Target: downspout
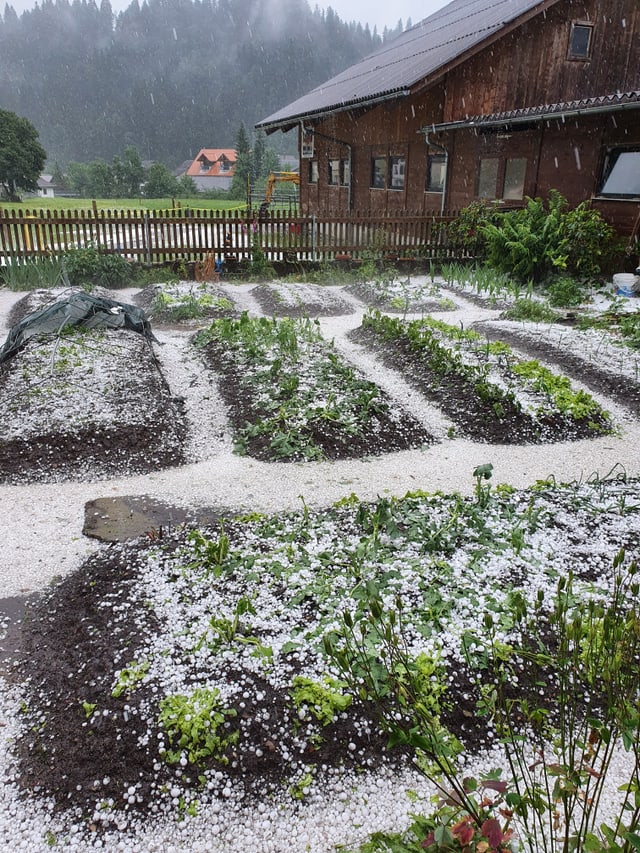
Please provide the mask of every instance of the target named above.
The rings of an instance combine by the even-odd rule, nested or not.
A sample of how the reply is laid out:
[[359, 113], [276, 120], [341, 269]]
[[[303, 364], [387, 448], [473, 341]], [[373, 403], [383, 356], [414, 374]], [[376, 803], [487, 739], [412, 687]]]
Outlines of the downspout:
[[445, 204], [448, 179], [448, 172], [449, 156], [448, 149], [438, 143], [432, 141], [429, 137], [429, 130], [424, 130], [425, 140], [427, 147], [433, 147], [443, 152], [445, 157], [445, 170], [441, 202], [441, 215], [444, 215]]

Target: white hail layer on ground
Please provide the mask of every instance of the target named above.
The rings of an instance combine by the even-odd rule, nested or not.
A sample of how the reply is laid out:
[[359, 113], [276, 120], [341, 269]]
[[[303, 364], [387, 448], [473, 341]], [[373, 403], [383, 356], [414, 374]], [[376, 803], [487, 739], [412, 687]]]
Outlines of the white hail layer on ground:
[[[446, 440], [423, 449], [345, 462], [271, 465], [233, 455], [220, 397], [201, 385], [198, 361], [187, 353], [185, 332], [157, 332], [162, 345], [155, 348], [170, 385], [182, 390], [192, 427], [189, 447], [190, 465], [145, 475], [84, 482], [0, 487], [4, 530], [0, 544], [0, 588], [5, 596], [40, 590], [55, 576], [70, 573], [100, 545], [82, 536], [85, 502], [103, 496], [145, 494], [186, 506], [217, 504], [242, 510], [275, 511], [299, 507], [302, 494], [309, 506], [322, 506], [354, 491], [361, 499], [374, 499], [380, 495], [401, 495], [413, 489], [472, 492], [474, 466], [491, 461], [494, 466], [494, 481], [521, 487], [552, 474], [560, 481], [582, 480], [595, 472], [603, 476], [620, 463], [630, 476], [640, 476], [640, 424], [614, 411], [619, 431], [599, 439], [540, 446], [489, 447], [460, 439]], [[301, 814], [291, 804], [275, 803], [263, 811], [245, 810], [240, 800], [222, 801], [182, 827], [173, 823], [130, 826], [126, 835], [109, 837], [102, 842], [103, 849], [134, 851], [257, 851], [307, 850], [322, 853], [362, 835], [358, 825], [369, 831], [397, 826], [413, 808], [405, 791], [416, 790], [421, 798], [430, 796], [430, 789], [416, 774], [392, 779], [366, 775], [338, 780], [328, 796], [317, 796]], [[61, 832], [47, 802], [27, 814], [16, 793], [9, 745], [16, 731], [14, 692], [0, 691], [0, 830], [0, 847], [33, 852], [49, 849], [44, 832]], [[380, 362], [345, 338], [346, 331], [359, 326], [363, 305], [352, 315], [321, 319], [323, 333], [362, 370], [444, 437], [447, 422]], [[497, 311], [476, 308], [458, 299], [463, 308], [442, 317], [465, 325], [497, 317]], [[244, 309], [258, 311], [249, 286], [226, 286]], [[65, 827], [67, 852], [93, 849], [83, 841], [73, 842], [82, 822]], [[0, 323], [21, 295], [0, 290]], [[113, 297], [123, 300], [131, 294], [120, 291]], [[597, 353], [597, 362], [602, 367], [602, 352]], [[485, 756], [486, 767], [495, 763]]]

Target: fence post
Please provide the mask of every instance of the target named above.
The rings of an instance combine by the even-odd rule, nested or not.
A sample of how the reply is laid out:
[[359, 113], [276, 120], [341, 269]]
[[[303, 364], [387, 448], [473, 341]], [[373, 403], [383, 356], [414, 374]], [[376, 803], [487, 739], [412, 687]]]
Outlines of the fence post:
[[316, 220], [316, 216], [314, 213], [312, 216], [312, 258], [314, 262], [317, 260], [317, 254], [316, 256], [317, 246], [317, 241]]
[[145, 211], [144, 216], [143, 236], [144, 242], [144, 246], [146, 257], [147, 266], [151, 266], [150, 232], [149, 217], [148, 211]]

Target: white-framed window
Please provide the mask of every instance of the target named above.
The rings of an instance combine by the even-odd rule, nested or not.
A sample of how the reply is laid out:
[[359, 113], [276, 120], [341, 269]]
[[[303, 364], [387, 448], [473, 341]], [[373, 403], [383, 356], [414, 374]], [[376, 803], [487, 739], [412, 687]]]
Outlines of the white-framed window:
[[328, 184], [334, 186], [338, 186], [340, 183], [340, 169], [341, 161], [338, 159], [328, 159]]
[[405, 157], [399, 156], [391, 156], [389, 159], [389, 188], [395, 190], [400, 190], [404, 188], [405, 180]]
[[312, 184], [318, 183], [319, 177], [319, 171], [318, 162], [316, 159], [308, 160], [308, 182]]
[[616, 147], [608, 149], [605, 155], [599, 190], [599, 195], [607, 197], [626, 198], [635, 198], [640, 197], [640, 146], [633, 147]]
[[593, 31], [593, 27], [592, 23], [574, 22], [571, 24], [568, 53], [568, 58], [574, 60], [588, 60], [591, 54]]

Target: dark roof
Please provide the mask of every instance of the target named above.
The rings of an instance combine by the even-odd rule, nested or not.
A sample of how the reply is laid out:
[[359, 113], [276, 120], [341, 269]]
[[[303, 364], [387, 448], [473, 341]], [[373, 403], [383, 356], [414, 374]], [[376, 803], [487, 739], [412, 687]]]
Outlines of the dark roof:
[[563, 102], [469, 117], [463, 120], [432, 124], [420, 129], [425, 132], [471, 128], [493, 127], [507, 125], [532, 123], [552, 119], [562, 119], [578, 115], [615, 112], [626, 109], [640, 109], [640, 91], [626, 92]]
[[449, 65], [528, 12], [537, 13], [558, 0], [453, 0], [446, 6], [407, 30], [372, 54], [265, 119], [257, 123], [256, 127], [272, 130], [292, 125], [300, 120], [350, 108], [367, 105], [408, 94], [411, 87]]

